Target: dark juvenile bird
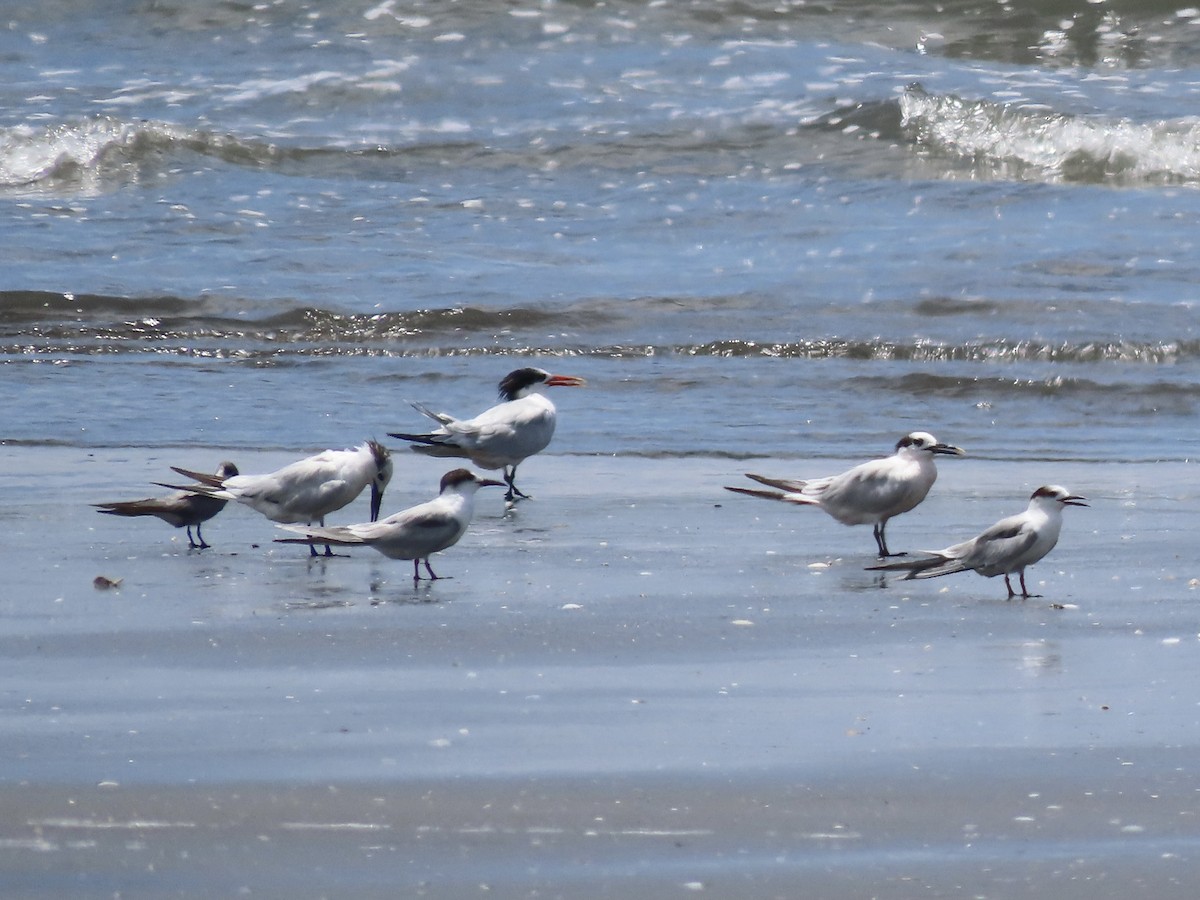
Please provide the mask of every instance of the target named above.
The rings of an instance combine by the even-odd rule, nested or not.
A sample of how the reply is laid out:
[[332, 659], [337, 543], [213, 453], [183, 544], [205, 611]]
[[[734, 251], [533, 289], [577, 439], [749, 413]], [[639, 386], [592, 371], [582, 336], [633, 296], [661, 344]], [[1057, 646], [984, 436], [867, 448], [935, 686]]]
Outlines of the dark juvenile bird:
[[502, 482], [489, 479], [482, 479], [466, 469], [454, 469], [441, 478], [439, 497], [374, 522], [343, 526], [316, 528], [293, 525], [279, 525], [284, 529], [304, 536], [299, 538], [278, 538], [278, 543], [320, 543], [340, 545], [367, 545], [391, 559], [413, 560], [413, 581], [420, 580], [419, 563], [423, 562], [431, 580], [438, 578], [429, 564], [430, 556], [457, 543], [469, 526], [474, 510], [474, 495], [481, 486], [503, 486]]
[[934, 436], [926, 432], [912, 432], [899, 440], [892, 455], [864, 463], [838, 475], [804, 480], [778, 479], [747, 473], [747, 477], [776, 489], [771, 491], [733, 487], [725, 488], [734, 492], [801, 505], [817, 506], [844, 525], [871, 524], [880, 558], [896, 555], [889, 551], [885, 535], [886, 525], [891, 518], [911, 510], [924, 500], [937, 477], [935, 455], [964, 456], [964, 451], [957, 447], [938, 442]]
[[[131, 517], [154, 516], [177, 528], [186, 528], [190, 549], [205, 549], [211, 546], [204, 539], [201, 532], [201, 525], [213, 517], [225, 507], [227, 500], [201, 495], [188, 491], [180, 490], [164, 497], [130, 501], [91, 504], [104, 514]], [[238, 468], [231, 462], [222, 462], [217, 469], [215, 477], [223, 480], [238, 474]], [[192, 527], [195, 527], [195, 540], [192, 535]]]
[[1025, 582], [1025, 569], [1044, 558], [1056, 545], [1060, 534], [1063, 509], [1067, 506], [1087, 506], [1086, 498], [1072, 494], [1064, 487], [1057, 485], [1045, 485], [1033, 492], [1027, 509], [1022, 513], [1002, 519], [972, 539], [935, 551], [925, 551], [927, 558], [868, 567], [877, 571], [907, 571], [906, 579], [924, 579], [971, 570], [985, 577], [1003, 575], [1010, 600], [1015, 595], [1009, 579], [1011, 574], [1019, 574], [1022, 600], [1031, 597]]
[[519, 464], [547, 447], [556, 427], [556, 406], [540, 392], [543, 388], [558, 386], [583, 386], [586, 380], [573, 376], [555, 375], [538, 368], [528, 367], [511, 371], [499, 384], [499, 394], [503, 401], [471, 419], [459, 419], [449, 414], [435, 412], [418, 403], [412, 404], [418, 411], [441, 424], [438, 429], [424, 434], [389, 433], [389, 436], [412, 442], [414, 451], [435, 457], [450, 458], [465, 458], [484, 469], [502, 469], [507, 487], [506, 500], [511, 501], [529, 496], [515, 487], [515, 473]]

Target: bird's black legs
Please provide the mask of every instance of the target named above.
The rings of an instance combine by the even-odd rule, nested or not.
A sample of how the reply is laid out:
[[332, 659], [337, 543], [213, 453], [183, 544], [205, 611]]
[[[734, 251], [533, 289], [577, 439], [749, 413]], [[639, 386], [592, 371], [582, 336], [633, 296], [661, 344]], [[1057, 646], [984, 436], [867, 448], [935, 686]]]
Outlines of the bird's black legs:
[[516, 465], [504, 468], [504, 479], [509, 488], [505, 495], [506, 502], [514, 502], [516, 498], [525, 499], [530, 499], [528, 495], [516, 488], [514, 481], [515, 481]]
[[[428, 574], [430, 581], [434, 580], [438, 580], [442, 577], [437, 575], [431, 568], [428, 558], [423, 561]], [[419, 567], [422, 560], [418, 559], [413, 560], [414, 569], [413, 578], [414, 582], [420, 581], [421, 577], [419, 573]]]
[[[324, 557], [329, 558], [334, 556], [331, 545], [325, 544]], [[310, 556], [315, 557], [319, 556], [314, 543], [310, 543]], [[318, 525], [323, 528], [325, 524], [323, 515], [318, 521]], [[311, 520], [308, 525], [312, 525]]]
[[211, 546], [203, 538], [201, 530], [201, 526], [197, 523], [196, 528], [196, 538], [193, 539], [192, 531], [190, 525], [185, 527], [189, 543], [189, 549], [207, 549]]
[[904, 556], [908, 554], [904, 553], [891, 553], [886, 545], [885, 531], [887, 519], [874, 526], [873, 532], [877, 545], [879, 556], [881, 559], [898, 556]]

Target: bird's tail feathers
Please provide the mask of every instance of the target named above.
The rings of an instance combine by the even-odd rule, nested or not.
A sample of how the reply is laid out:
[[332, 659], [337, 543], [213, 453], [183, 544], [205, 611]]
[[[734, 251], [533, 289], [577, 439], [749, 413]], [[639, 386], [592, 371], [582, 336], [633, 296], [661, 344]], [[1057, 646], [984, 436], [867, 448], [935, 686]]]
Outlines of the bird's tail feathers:
[[919, 570], [915, 570], [906, 575], [906, 580], [921, 579], [927, 579], [966, 571], [967, 567], [958, 561], [952, 560], [944, 560], [938, 565]]
[[[222, 487], [224, 479], [221, 476], [210, 473], [203, 473], [172, 466], [171, 469], [177, 473], [191, 479], [201, 485], [218, 488]], [[182, 488], [187, 491], [190, 488]]]
[[330, 538], [326, 538], [315, 535], [310, 535], [305, 537], [287, 538], [275, 538], [273, 542], [287, 544], [302, 544], [306, 545], [325, 544], [343, 546], [360, 545], [361, 541], [345, 540], [341, 540]]
[[434, 444], [438, 443], [436, 436], [431, 434], [390, 433], [387, 436], [420, 444]]
[[818, 501], [798, 494], [778, 491], [773, 491], [726, 486], [725, 490], [750, 496], [802, 505], [818, 505]]
[[236, 499], [232, 494], [218, 486], [203, 484], [180, 485], [158, 482], [153, 482], [157, 486], [177, 491], [182, 491], [201, 496], [205, 496], [228, 501]]
[[148, 506], [152, 501], [145, 500], [141, 501], [131, 501], [100, 503], [91, 504], [99, 513], [130, 517], [134, 517], [155, 514]]
[[807, 483], [805, 480], [796, 480], [772, 478], [752, 473], [746, 473], [746, 477], [765, 485], [787, 492], [799, 492], [803, 490]]
[[443, 435], [417, 435], [398, 433], [389, 433], [389, 436], [411, 442], [410, 449], [421, 454], [441, 458], [469, 458], [469, 454], [454, 444], [447, 441]]
[[443, 425], [449, 424], [455, 420], [454, 417], [446, 413], [440, 413], [432, 410], [419, 402], [410, 401], [410, 405], [419, 412], [431, 419], [438, 422]]
[[360, 545], [366, 543], [363, 539], [350, 533], [343, 528], [337, 527], [314, 527], [299, 525], [290, 525], [278, 524], [278, 528], [301, 535], [296, 538], [276, 538], [275, 542], [281, 543], [308, 544], [318, 543], [323, 544], [334, 544], [343, 546]]
[[924, 558], [893, 562], [867, 567], [869, 571], [906, 571], [905, 580], [926, 579], [965, 571], [967, 567], [963, 565], [961, 561], [947, 558], [941, 555], [931, 555]]

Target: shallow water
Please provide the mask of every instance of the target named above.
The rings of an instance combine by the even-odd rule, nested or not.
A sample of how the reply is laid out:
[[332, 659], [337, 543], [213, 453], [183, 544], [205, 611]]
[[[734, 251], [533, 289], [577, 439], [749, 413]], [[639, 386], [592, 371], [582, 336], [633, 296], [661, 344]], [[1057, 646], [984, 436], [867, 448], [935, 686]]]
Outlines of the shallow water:
[[[916, 882], [937, 893], [1175, 894], [1195, 871], [1195, 749], [1192, 466], [1200, 345], [1195, 312], [1200, 16], [1177, 4], [892, 3], [422, 3], [121, 4], [100, 13], [70, 0], [51, 0], [0, 16], [0, 231], [0, 365], [7, 403], [0, 433], [5, 522], [1, 731], [12, 752], [0, 884], [10, 896], [211, 894], [244, 887], [259, 895], [383, 894], [398, 884], [456, 897], [486, 884], [511, 897], [707, 891], [720, 896], [774, 896], [819, 875], [828, 892], [904, 896]], [[588, 378], [588, 389], [556, 392], [561, 424], [550, 451], [521, 468], [533, 501], [511, 512], [484, 495], [473, 531], [437, 565], [454, 578], [412, 589], [405, 567], [364, 555], [311, 564], [247, 509], [228, 509], [205, 530], [215, 550], [190, 554], [162, 523], [95, 517], [87, 503], [147, 496], [175, 465], [207, 470], [229, 457], [248, 473], [421, 424], [409, 399], [465, 414], [490, 404], [501, 375], [527, 363]], [[1060, 547], [1032, 573], [1046, 599], [1008, 604], [996, 582], [967, 576], [912, 586], [863, 573], [871, 537], [818, 515], [725, 494], [745, 470], [820, 476], [885, 452], [915, 428], [962, 447], [924, 505], [888, 528], [904, 548], [940, 546], [1019, 509], [1037, 485], [1058, 481], [1093, 499], [1092, 510], [1070, 510]], [[315, 834], [358, 835], [378, 797], [448, 797], [387, 818], [353, 858], [298, 827], [281, 805], [318, 811], [327, 786], [350, 798]], [[669, 811], [692, 795], [709, 796], [671, 835], [673, 816], [645, 813], [604, 832], [594, 805], [661, 788]], [[444, 466], [399, 451], [385, 510], [427, 498]], [[125, 804], [191, 823], [210, 807], [236, 810], [204, 827], [145, 828]], [[914, 772], [931, 772], [948, 799], [932, 809]], [[71, 800], [89, 805], [92, 825], [62, 827]], [[900, 813], [888, 821], [872, 799], [894, 788]], [[529, 791], [545, 800], [527, 822], [512, 810]], [[115, 592], [91, 587], [99, 574], [125, 579]], [[753, 826], [755, 802], [784, 819]], [[483, 815], [493, 791], [509, 812]], [[146, 881], [147, 853], [167, 881]]]

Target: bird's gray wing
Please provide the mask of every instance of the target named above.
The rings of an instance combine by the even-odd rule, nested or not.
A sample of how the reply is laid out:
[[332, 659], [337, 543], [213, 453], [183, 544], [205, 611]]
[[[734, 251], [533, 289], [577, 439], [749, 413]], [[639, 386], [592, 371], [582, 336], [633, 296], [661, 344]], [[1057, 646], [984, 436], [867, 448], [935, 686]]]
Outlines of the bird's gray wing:
[[969, 551], [958, 556], [964, 567], [972, 569], [982, 575], [991, 576], [1008, 573], [1014, 570], [1014, 563], [1022, 558], [1037, 541], [1039, 535], [1023, 521], [1014, 519], [1001, 521], [983, 532], [973, 541]]

